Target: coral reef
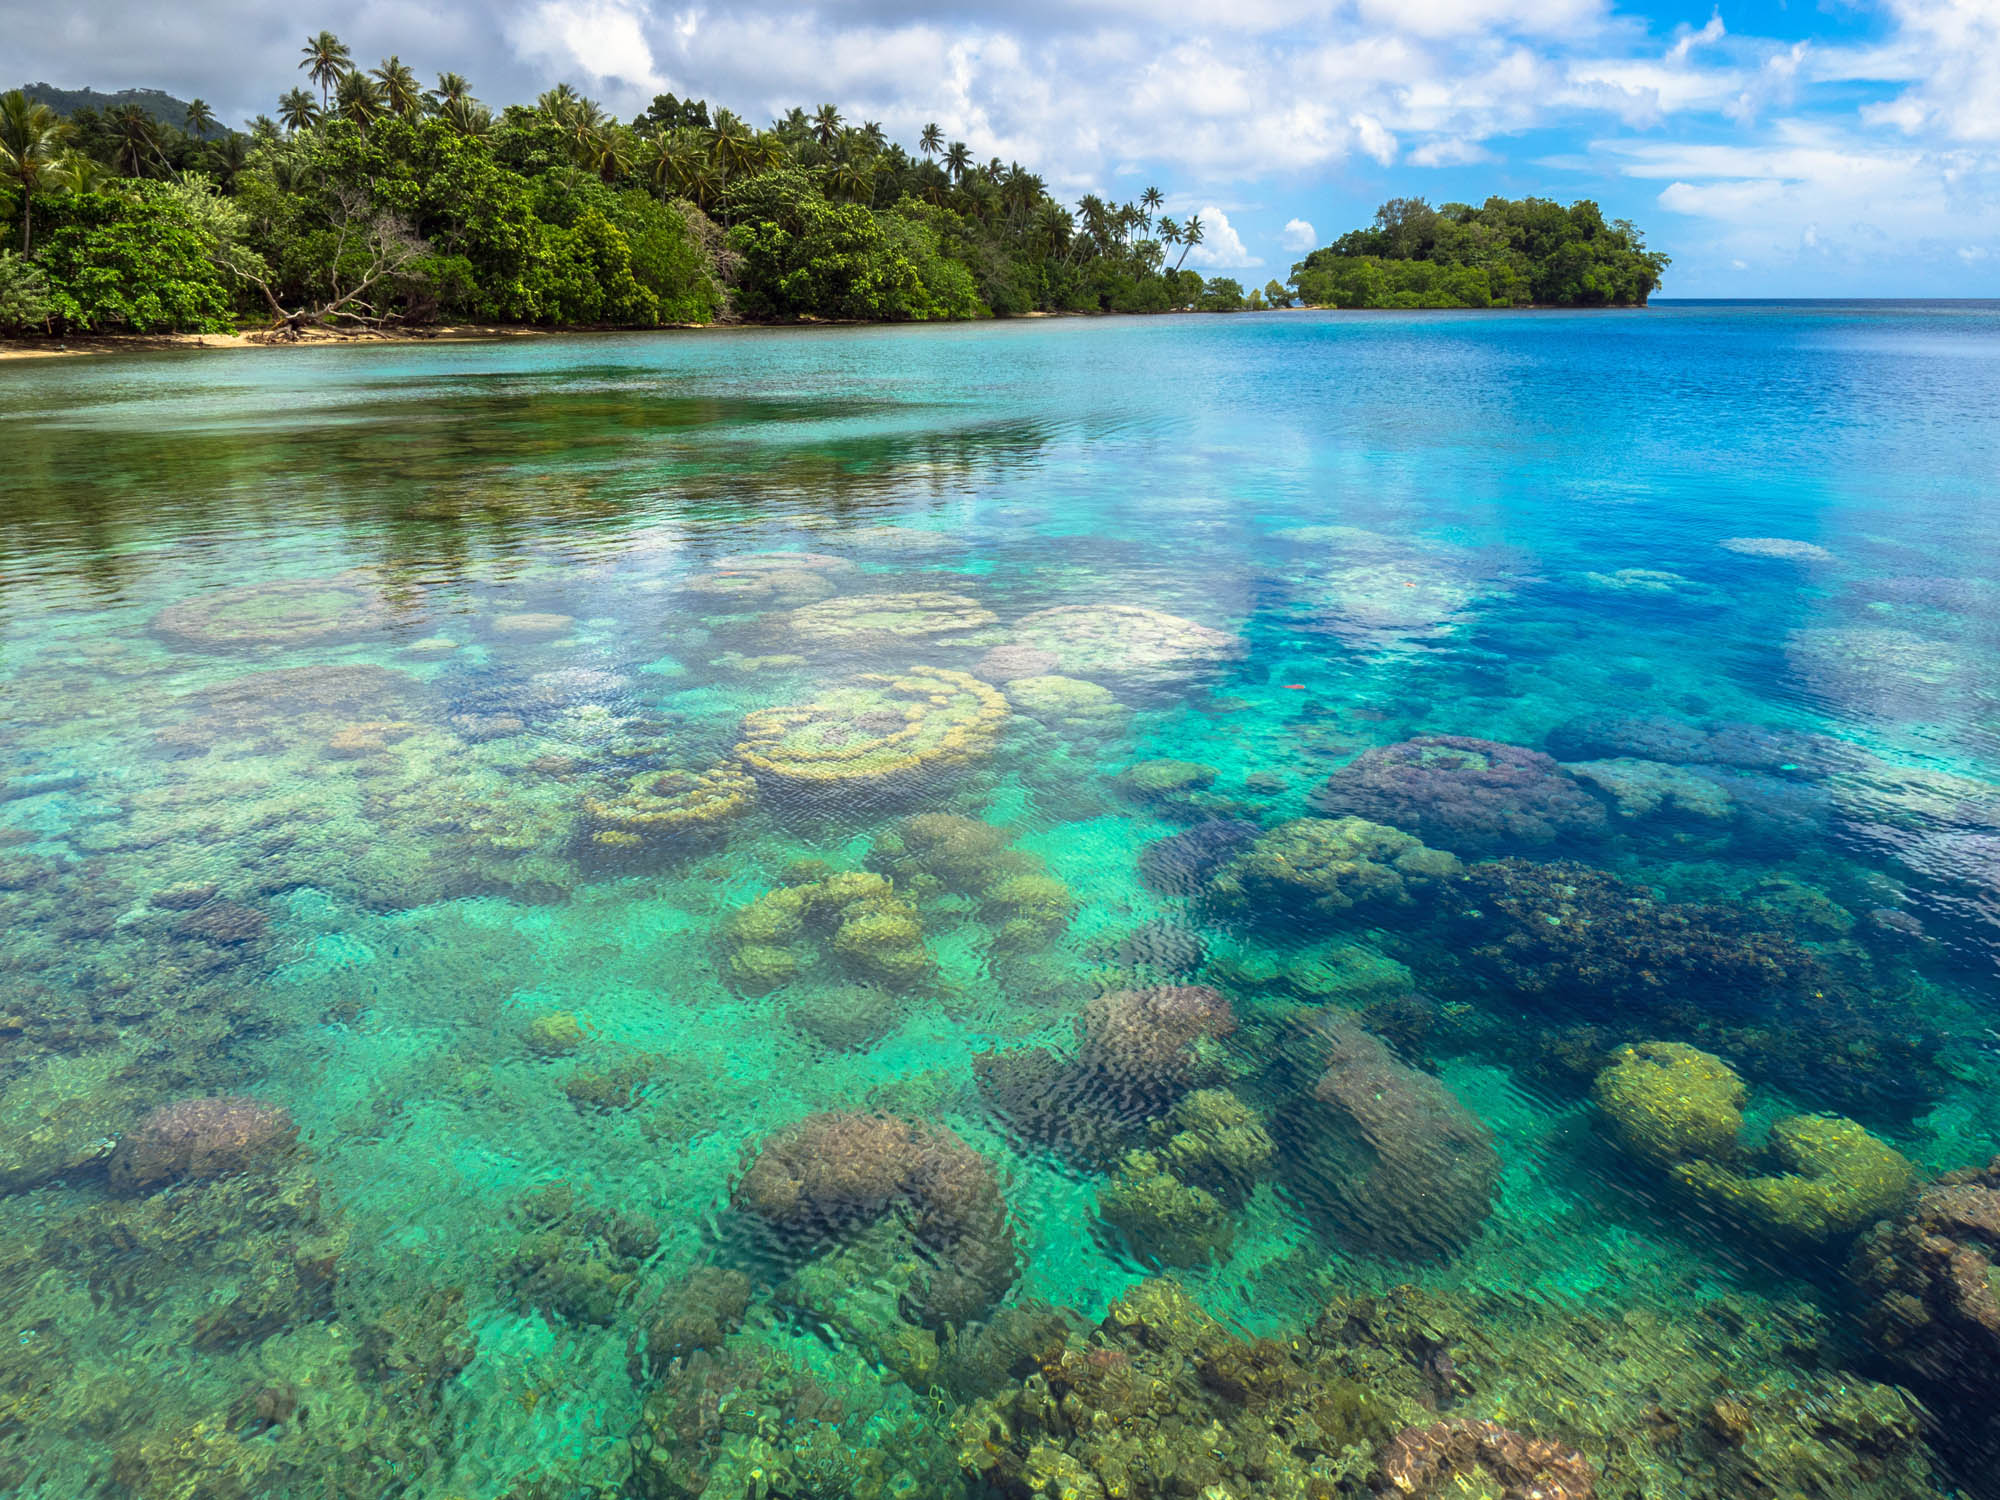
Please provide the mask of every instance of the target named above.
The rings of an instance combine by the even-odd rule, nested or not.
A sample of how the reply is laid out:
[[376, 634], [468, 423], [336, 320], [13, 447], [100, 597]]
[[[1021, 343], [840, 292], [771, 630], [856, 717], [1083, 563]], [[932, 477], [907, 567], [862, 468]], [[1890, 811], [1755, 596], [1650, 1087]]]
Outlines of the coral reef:
[[1782, 937], [1746, 930], [1741, 916], [1720, 908], [1669, 902], [1605, 872], [1571, 862], [1538, 863], [1512, 858], [1471, 865], [1456, 898], [1452, 924], [1463, 941], [1462, 957], [1521, 995], [1572, 1005], [1589, 1014], [1615, 1019], [1630, 1005], [1697, 999], [1706, 1008], [1741, 1009], [1754, 1000], [1802, 989], [1820, 973], [1811, 955]]
[[1611, 799], [1616, 815], [1622, 820], [1672, 819], [1699, 824], [1725, 824], [1733, 815], [1732, 801], [1724, 787], [1683, 767], [1654, 761], [1619, 758], [1609, 760], [1568, 762], [1562, 768], [1578, 779], [1596, 787]]
[[1260, 830], [1256, 823], [1235, 819], [1216, 819], [1198, 823], [1182, 832], [1147, 844], [1138, 857], [1138, 870], [1143, 881], [1154, 890], [1165, 895], [1192, 896], [1203, 893], [1214, 876], [1258, 837]]
[[181, 1100], [157, 1108], [120, 1138], [106, 1166], [113, 1191], [129, 1195], [144, 1193], [174, 1182], [209, 1179], [265, 1168], [285, 1160], [297, 1143], [298, 1131], [286, 1109], [242, 1096], [213, 1096]]
[[745, 717], [738, 755], [753, 776], [788, 791], [823, 794], [843, 801], [920, 791], [940, 772], [987, 756], [1008, 712], [1005, 699], [993, 688], [961, 673], [915, 666], [898, 675], [869, 674], [808, 704], [755, 710]]
[[791, 634], [814, 645], [859, 649], [885, 649], [968, 635], [995, 624], [998, 616], [968, 595], [936, 591], [911, 592], [856, 595], [827, 599], [792, 611], [784, 620]]
[[648, 847], [705, 847], [755, 804], [756, 783], [736, 767], [724, 765], [698, 773], [678, 769], [649, 771], [631, 778], [622, 792], [606, 797], [587, 797], [584, 803], [585, 825], [593, 829], [592, 840], [605, 848]]
[[1819, 545], [1795, 539], [1764, 537], [1729, 537], [1716, 544], [1725, 550], [1747, 556], [1820, 564], [1836, 561], [1835, 555]]
[[1385, 1401], [1335, 1369], [1323, 1351], [1303, 1341], [1238, 1337], [1205, 1313], [1174, 1280], [1145, 1281], [1117, 1300], [1094, 1333], [1050, 1332], [1032, 1373], [995, 1394], [966, 1404], [954, 1416], [963, 1465], [994, 1493], [1019, 1500], [1058, 1495], [1080, 1500], [1167, 1500], [1190, 1496], [1269, 1496], [1276, 1500], [1322, 1500], [1358, 1493], [1375, 1468], [1372, 1453], [1422, 1409]]
[[664, 1288], [642, 1319], [644, 1343], [633, 1351], [634, 1379], [642, 1378], [645, 1368], [637, 1363], [640, 1349], [654, 1374], [665, 1372], [674, 1361], [684, 1359], [700, 1350], [719, 1350], [743, 1324], [754, 1290], [750, 1277], [740, 1270], [704, 1264], [693, 1268]]
[[1244, 654], [1240, 638], [1155, 609], [1126, 605], [1106, 604], [1064, 606], [1031, 613], [1017, 621], [1010, 632], [1014, 645], [1049, 653], [1055, 659], [1050, 671], [1064, 676], [1091, 679], [1104, 678], [1143, 687], [1172, 683]]
[[238, 650], [284, 647], [357, 639], [386, 631], [396, 619], [386, 599], [358, 571], [324, 579], [254, 583], [206, 594], [161, 609], [151, 621], [152, 631], [170, 644], [193, 650]]
[[1382, 1464], [1385, 1493], [1421, 1500], [1448, 1500], [1451, 1496], [1481, 1493], [1480, 1474], [1498, 1487], [1498, 1500], [1594, 1500], [1594, 1472], [1581, 1453], [1554, 1441], [1529, 1438], [1491, 1421], [1462, 1418], [1404, 1430], [1389, 1445]]
[[1288, 1100], [1277, 1115], [1280, 1172], [1295, 1199], [1336, 1238], [1355, 1248], [1404, 1259], [1435, 1260], [1451, 1254], [1476, 1235], [1491, 1209], [1501, 1167], [1490, 1133], [1441, 1082], [1398, 1061], [1380, 1040], [1349, 1019], [1333, 1019], [1311, 1028], [1310, 1043], [1326, 1059], [1325, 1069], [1306, 1095]]
[[725, 930], [731, 949], [727, 965], [729, 981], [745, 994], [766, 994], [799, 976], [821, 958], [830, 958], [855, 978], [899, 991], [921, 986], [934, 976], [937, 964], [924, 945], [922, 925], [916, 909], [897, 895], [891, 881], [873, 872], [844, 872], [796, 885], [778, 887], [732, 915]]
[[523, 1042], [528, 1051], [543, 1058], [565, 1056], [577, 1050], [586, 1038], [587, 1033], [573, 1012], [555, 1011], [536, 1015], [523, 1030]]
[[875, 841], [867, 861], [871, 868], [891, 874], [919, 895], [938, 890], [978, 899], [982, 917], [992, 929], [994, 951], [1019, 953], [1040, 950], [1069, 924], [1078, 902], [1066, 884], [1049, 875], [1039, 858], [1008, 847], [1011, 835], [979, 820], [929, 812], [904, 819]]
[[1611, 1064], [1597, 1075], [1593, 1094], [1615, 1140], [1627, 1153], [1659, 1167], [1694, 1159], [1729, 1159], [1734, 1154], [1743, 1122], [1744, 1085], [1732, 1068], [1715, 1056], [1678, 1042], [1646, 1042], [1619, 1047], [1611, 1056]]
[[531, 1192], [515, 1205], [510, 1216], [521, 1229], [504, 1275], [524, 1311], [546, 1313], [580, 1323], [610, 1326], [619, 1320], [637, 1289], [639, 1268], [659, 1249], [660, 1231], [649, 1218], [585, 1206], [570, 1187], [558, 1184]]
[[1330, 778], [1307, 799], [1315, 811], [1336, 816], [1351, 815], [1407, 830], [1430, 844], [1460, 853], [1478, 854], [1598, 838], [1606, 829], [1604, 807], [1547, 755], [1526, 748], [1464, 736], [1429, 735], [1367, 750]]
[[814, 1252], [892, 1214], [907, 1220], [914, 1241], [932, 1258], [926, 1285], [905, 1310], [914, 1320], [934, 1328], [960, 1325], [976, 1317], [1011, 1286], [1018, 1272], [1018, 1256], [998, 1178], [988, 1162], [949, 1130], [881, 1115], [828, 1113], [815, 1115], [766, 1139], [755, 1151], [732, 1195], [733, 1207], [769, 1231], [776, 1245], [791, 1255]]
[[1216, 1081], [1221, 1068], [1216, 1044], [1236, 1029], [1235, 1015], [1221, 992], [1203, 986], [1153, 986], [1098, 995], [1088, 1004], [1081, 1021], [1082, 1041], [1072, 1057], [1042, 1046], [975, 1054], [974, 1079], [991, 1107], [1028, 1141], [1055, 1148], [1080, 1163], [1101, 1168], [1113, 1167], [1129, 1149], [1146, 1143], [1146, 1124], [1170, 1110], [1185, 1094]]
[[[1058, 675], [1027, 675], [991, 679], [1004, 682], [1004, 692], [1015, 711], [1033, 719], [1052, 731], [1079, 740], [1091, 741], [1111, 738], [1122, 732], [1130, 716], [1127, 707], [1101, 685]], [[985, 660], [1015, 648], [996, 648]], [[1003, 672], [1008, 661], [1003, 657], [1001, 664]]]
[[786, 1006], [786, 1018], [799, 1031], [834, 1052], [862, 1052], [898, 1028], [903, 1019], [902, 1009], [893, 993], [877, 986], [850, 984], [827, 988], [815, 988], [793, 999]]
[[1411, 835], [1358, 817], [1293, 819], [1261, 834], [1215, 875], [1209, 889], [1219, 904], [1260, 921], [1336, 918], [1354, 909], [1408, 907], [1437, 884], [1457, 879], [1464, 871], [1456, 856], [1428, 847]]
[[682, 580], [681, 588], [707, 610], [753, 612], [776, 608], [792, 608], [825, 600], [835, 592], [834, 576], [853, 570], [852, 562], [828, 555], [803, 552], [762, 552], [718, 558], [705, 570]]
[[1171, 1267], [1198, 1267], [1228, 1259], [1234, 1244], [1234, 1226], [1222, 1204], [1206, 1190], [1183, 1181], [1165, 1169], [1155, 1155], [1133, 1151], [1097, 1196], [1097, 1212], [1135, 1257], [1150, 1264]]
[[1863, 1302], [1862, 1323], [1869, 1344], [1902, 1378], [1955, 1413], [1971, 1412], [1991, 1432], [1996, 1400], [2000, 1400], [2000, 1156], [1984, 1166], [1945, 1174], [1925, 1188], [1907, 1210], [1876, 1225], [1857, 1242], [1847, 1272]]
[[1915, 1171], [1902, 1155], [1851, 1120], [1830, 1116], [1792, 1116], [1775, 1121], [1758, 1160], [1749, 1166], [1768, 1165], [1769, 1172], [1740, 1171], [1715, 1161], [1694, 1160], [1677, 1167], [1674, 1174], [1703, 1201], [1742, 1223], [1747, 1229], [1780, 1246], [1805, 1246], [1841, 1240], [1896, 1212], [1908, 1197]]

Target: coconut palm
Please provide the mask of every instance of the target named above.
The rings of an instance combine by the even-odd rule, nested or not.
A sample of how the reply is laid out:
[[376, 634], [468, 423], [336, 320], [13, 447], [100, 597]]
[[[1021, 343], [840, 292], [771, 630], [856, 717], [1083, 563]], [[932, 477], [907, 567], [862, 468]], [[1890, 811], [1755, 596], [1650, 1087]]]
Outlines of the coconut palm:
[[380, 85], [371, 76], [355, 69], [341, 76], [336, 87], [339, 114], [365, 131], [368, 124], [381, 117], [386, 107], [386, 101]]
[[188, 133], [202, 139], [214, 128], [217, 122], [214, 112], [202, 99], [196, 98], [187, 104], [184, 120], [184, 126]]
[[31, 101], [18, 89], [0, 97], [0, 180], [13, 185], [21, 199], [21, 251], [24, 256], [32, 252], [32, 202], [36, 193], [61, 186], [58, 180], [69, 128], [47, 105]]
[[1160, 189], [1150, 185], [1145, 188], [1140, 197], [1140, 205], [1150, 224], [1150, 217], [1163, 205], [1164, 197]]
[[459, 137], [471, 140], [484, 140], [492, 133], [494, 126], [493, 112], [469, 97], [447, 100], [440, 111], [440, 117]]
[[206, 165], [226, 192], [234, 190], [238, 176], [248, 165], [250, 150], [249, 139], [242, 134], [233, 131], [209, 146], [206, 155]]
[[439, 73], [436, 87], [430, 92], [429, 99], [437, 112], [442, 115], [449, 106], [456, 102], [475, 102], [471, 96], [469, 83], [463, 76], [454, 72]]
[[351, 51], [331, 31], [323, 30], [308, 40], [303, 49], [304, 57], [298, 66], [308, 70], [309, 81], [320, 87], [322, 112], [329, 107], [329, 91], [351, 67]]
[[838, 137], [842, 121], [837, 108], [831, 104], [822, 104], [812, 117], [810, 126], [813, 136], [823, 148], [830, 148]]
[[412, 120], [421, 110], [423, 103], [423, 92], [412, 69], [401, 61], [399, 56], [393, 54], [381, 62], [371, 75], [381, 86], [384, 100], [388, 111]]
[[122, 176], [141, 177], [152, 164], [165, 164], [160, 148], [159, 127], [153, 118], [137, 105], [128, 104], [111, 111], [107, 118], [112, 140], [111, 164]]
[[962, 183], [972, 163], [969, 149], [964, 142], [952, 142], [943, 154], [943, 165], [954, 181]]
[[876, 185], [874, 172], [866, 165], [850, 159], [839, 163], [829, 175], [828, 184], [835, 196], [860, 205], [872, 203]]
[[886, 135], [879, 121], [865, 121], [860, 131], [861, 138], [872, 151], [881, 151], [887, 144]]
[[109, 181], [112, 173], [103, 163], [80, 151], [67, 149], [57, 161], [48, 183], [59, 191], [82, 194], [97, 191]]
[[312, 125], [320, 118], [320, 110], [307, 90], [294, 88], [281, 95], [278, 106], [279, 118], [288, 135]]
[[919, 140], [920, 151], [927, 159], [936, 155], [943, 149], [943, 136], [940, 127], [934, 123], [929, 123], [923, 127]]
[[725, 183], [732, 173], [747, 170], [758, 154], [758, 143], [738, 117], [725, 110], [717, 110], [714, 124], [708, 133], [709, 156]]
[[1189, 251], [1203, 242], [1205, 234], [1199, 215], [1191, 215], [1181, 230], [1182, 249], [1181, 254], [1175, 265], [1175, 272], [1179, 271]]

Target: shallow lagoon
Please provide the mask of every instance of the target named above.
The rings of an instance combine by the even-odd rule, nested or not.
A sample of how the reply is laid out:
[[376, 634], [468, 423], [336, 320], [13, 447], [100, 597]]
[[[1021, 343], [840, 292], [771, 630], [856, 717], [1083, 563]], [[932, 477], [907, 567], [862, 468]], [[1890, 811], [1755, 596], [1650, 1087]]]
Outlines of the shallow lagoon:
[[1639, 315], [1297, 315], [708, 335], [43, 362], [0, 375], [11, 480], [0, 504], [0, 892], [8, 936], [0, 983], [0, 1489], [23, 1495], [821, 1496], [1517, 1494], [1738, 1497], [1980, 1494], [2000, 1342], [1978, 1298], [2000, 1214], [1984, 1180], [1925, 1188], [2000, 1151], [1994, 964], [2000, 861], [1995, 475], [2000, 439], [2000, 308], [1663, 306]]

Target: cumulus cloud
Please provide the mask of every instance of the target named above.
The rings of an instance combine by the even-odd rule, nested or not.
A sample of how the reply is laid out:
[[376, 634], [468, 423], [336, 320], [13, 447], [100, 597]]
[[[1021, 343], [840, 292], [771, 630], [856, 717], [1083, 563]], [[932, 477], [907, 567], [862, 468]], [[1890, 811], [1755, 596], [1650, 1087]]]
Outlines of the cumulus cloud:
[[1232, 225], [1226, 213], [1214, 204], [1206, 204], [1198, 212], [1204, 234], [1203, 242], [1188, 252], [1185, 264], [1205, 268], [1234, 269], [1258, 267], [1264, 263], [1261, 259], [1250, 254], [1239, 233]]
[[1281, 246], [1288, 251], [1299, 252], [1309, 251], [1319, 246], [1320, 240], [1312, 223], [1304, 219], [1294, 217], [1286, 223], [1280, 235]]
[[508, 29], [510, 40], [522, 57], [545, 62], [562, 74], [580, 70], [591, 83], [606, 83], [649, 94], [665, 87], [665, 79], [658, 73], [639, 10], [621, 0], [544, 0], [513, 20]]

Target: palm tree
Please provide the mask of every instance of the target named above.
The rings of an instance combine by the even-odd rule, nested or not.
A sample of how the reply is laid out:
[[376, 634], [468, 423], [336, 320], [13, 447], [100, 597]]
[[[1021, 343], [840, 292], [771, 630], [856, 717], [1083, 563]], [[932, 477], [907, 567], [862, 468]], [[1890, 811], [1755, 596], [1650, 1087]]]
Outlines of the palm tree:
[[156, 161], [165, 163], [160, 151], [158, 126], [152, 117], [134, 103], [114, 109], [106, 119], [113, 137], [112, 166], [125, 176], [142, 177], [148, 165]]
[[278, 104], [279, 118], [289, 135], [314, 124], [320, 118], [320, 110], [307, 90], [294, 88], [281, 96]]
[[187, 104], [184, 123], [186, 130], [198, 138], [205, 138], [209, 130], [213, 129], [217, 122], [213, 111], [203, 100], [196, 98]]
[[1140, 204], [1150, 222], [1150, 216], [1162, 206], [1164, 200], [1162, 192], [1155, 186], [1149, 186], [1141, 193]]
[[304, 57], [298, 66], [309, 71], [309, 81], [320, 87], [322, 95], [322, 113], [328, 108], [330, 88], [348, 71], [351, 64], [351, 52], [331, 31], [323, 30], [308, 40], [303, 49]]
[[823, 148], [830, 148], [839, 134], [842, 119], [835, 106], [829, 103], [821, 105], [813, 116], [811, 122], [811, 129], [814, 137]]
[[1191, 215], [1181, 230], [1181, 237], [1183, 244], [1181, 254], [1175, 265], [1175, 271], [1179, 271], [1188, 251], [1202, 243], [1204, 238], [1204, 230], [1198, 215]]
[[247, 167], [250, 153], [250, 145], [247, 137], [240, 133], [232, 131], [210, 146], [206, 154], [206, 161], [224, 191], [233, 191], [239, 174]]
[[866, 121], [861, 129], [860, 135], [872, 151], [881, 151], [887, 144], [886, 135], [879, 121]]
[[943, 164], [954, 181], [962, 184], [966, 172], [970, 169], [972, 162], [969, 149], [964, 142], [952, 142], [943, 154]]
[[872, 203], [875, 190], [875, 174], [869, 167], [850, 159], [837, 165], [829, 175], [829, 184], [835, 195], [854, 203], [865, 204]]
[[746, 170], [758, 151], [757, 143], [739, 119], [725, 110], [717, 110], [715, 123], [708, 134], [709, 154], [725, 183], [731, 172]]
[[381, 85], [384, 99], [389, 111], [411, 120], [420, 112], [423, 102], [423, 92], [412, 69], [401, 62], [399, 56], [393, 54], [382, 62], [371, 74]]
[[445, 72], [438, 75], [437, 85], [429, 97], [437, 112], [442, 115], [452, 104], [460, 102], [476, 102], [471, 97], [469, 82], [461, 75], [454, 72]]
[[943, 137], [940, 127], [933, 122], [923, 126], [919, 142], [920, 150], [927, 159], [936, 155], [943, 149]]
[[74, 149], [64, 150], [49, 179], [50, 185], [61, 191], [82, 194], [96, 191], [111, 177], [110, 169], [94, 158]]
[[21, 250], [24, 257], [32, 251], [32, 201], [36, 192], [60, 186], [61, 162], [69, 128], [47, 105], [31, 101], [18, 89], [0, 97], [0, 178], [16, 187], [21, 199]]
[[365, 132], [367, 125], [384, 113], [385, 100], [380, 86], [371, 76], [355, 69], [343, 75], [339, 80], [336, 91], [340, 116], [356, 124]]
[[471, 140], [483, 140], [493, 131], [494, 119], [492, 112], [476, 101], [468, 98], [460, 98], [447, 101], [440, 112], [442, 118], [458, 136]]

